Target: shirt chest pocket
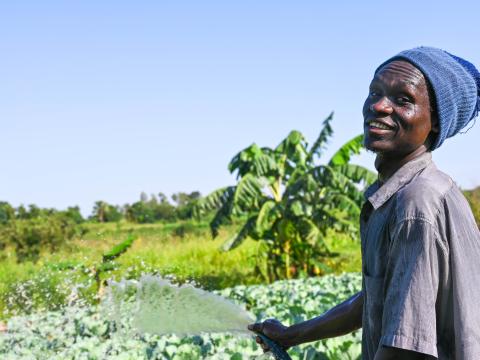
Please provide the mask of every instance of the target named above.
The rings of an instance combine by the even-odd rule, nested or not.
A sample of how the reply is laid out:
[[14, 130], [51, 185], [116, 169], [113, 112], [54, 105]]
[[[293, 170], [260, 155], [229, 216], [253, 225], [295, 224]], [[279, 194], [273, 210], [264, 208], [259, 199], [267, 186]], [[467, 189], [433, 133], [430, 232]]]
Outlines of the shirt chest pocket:
[[382, 277], [385, 273], [386, 265], [388, 261], [390, 240], [390, 235], [389, 226], [384, 213], [379, 211], [373, 213], [362, 234], [362, 266], [363, 273], [376, 278]]

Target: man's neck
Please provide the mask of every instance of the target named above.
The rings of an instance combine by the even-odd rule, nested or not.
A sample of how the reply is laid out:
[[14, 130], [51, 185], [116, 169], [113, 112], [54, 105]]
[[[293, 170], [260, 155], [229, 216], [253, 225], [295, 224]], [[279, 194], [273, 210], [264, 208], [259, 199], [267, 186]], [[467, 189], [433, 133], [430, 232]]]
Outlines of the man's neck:
[[386, 155], [378, 152], [375, 160], [375, 166], [378, 172], [378, 179], [381, 184], [385, 183], [394, 173], [404, 165], [409, 162], [422, 155], [428, 151], [426, 146], [424, 144], [412, 152], [406, 155], [399, 157]]

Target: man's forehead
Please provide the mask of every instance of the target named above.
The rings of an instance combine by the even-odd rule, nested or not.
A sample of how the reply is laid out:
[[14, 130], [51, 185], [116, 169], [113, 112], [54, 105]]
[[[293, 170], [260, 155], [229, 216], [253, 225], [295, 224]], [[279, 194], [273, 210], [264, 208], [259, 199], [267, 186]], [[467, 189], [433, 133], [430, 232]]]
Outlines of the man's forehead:
[[422, 72], [416, 67], [408, 61], [400, 60], [396, 60], [387, 63], [382, 66], [376, 73], [373, 80], [374, 81], [379, 78], [383, 78], [386, 77], [404, 83], [414, 85], [418, 85], [425, 82], [425, 78]]

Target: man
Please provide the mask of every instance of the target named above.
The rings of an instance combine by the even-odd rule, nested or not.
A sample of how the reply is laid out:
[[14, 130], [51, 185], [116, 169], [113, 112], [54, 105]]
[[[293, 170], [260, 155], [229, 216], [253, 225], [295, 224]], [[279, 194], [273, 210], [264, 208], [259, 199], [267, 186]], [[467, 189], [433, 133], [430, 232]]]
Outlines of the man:
[[[287, 327], [274, 320], [248, 326], [250, 330], [264, 334], [286, 348], [298, 344], [343, 335], [362, 327], [362, 359], [371, 360], [400, 359], [480, 359], [480, 234], [465, 198], [450, 177], [438, 170], [431, 159], [431, 152], [443, 144], [445, 139], [456, 134], [475, 118], [480, 108], [480, 74], [472, 64], [437, 48], [421, 47], [402, 52], [382, 64], [376, 71], [363, 109], [365, 144], [366, 148], [376, 153], [375, 166], [379, 173], [377, 182], [367, 189], [360, 220], [362, 245], [362, 291], [319, 317]], [[257, 336], [257, 340], [265, 350], [266, 346]]]

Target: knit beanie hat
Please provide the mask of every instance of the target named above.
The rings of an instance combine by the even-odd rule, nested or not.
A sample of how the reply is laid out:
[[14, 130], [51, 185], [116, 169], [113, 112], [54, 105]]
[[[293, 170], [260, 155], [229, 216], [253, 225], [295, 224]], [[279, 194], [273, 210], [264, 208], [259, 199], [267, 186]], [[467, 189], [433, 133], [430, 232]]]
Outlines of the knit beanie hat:
[[473, 64], [463, 59], [438, 48], [428, 47], [419, 47], [401, 52], [383, 63], [376, 69], [375, 73], [386, 64], [395, 60], [405, 60], [411, 63], [421, 71], [430, 84], [435, 96], [436, 108], [440, 130], [435, 142], [430, 149], [433, 150], [441, 146], [445, 139], [453, 136], [466, 126], [471, 120], [475, 118], [480, 110], [480, 74]]

